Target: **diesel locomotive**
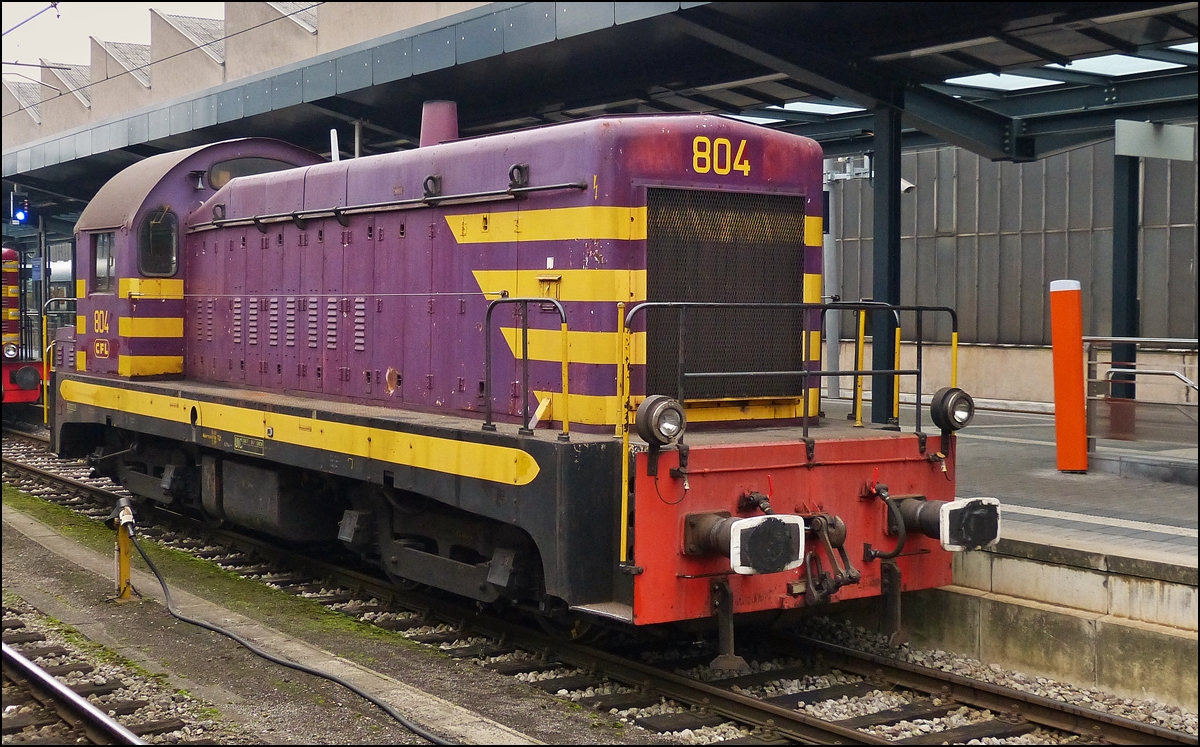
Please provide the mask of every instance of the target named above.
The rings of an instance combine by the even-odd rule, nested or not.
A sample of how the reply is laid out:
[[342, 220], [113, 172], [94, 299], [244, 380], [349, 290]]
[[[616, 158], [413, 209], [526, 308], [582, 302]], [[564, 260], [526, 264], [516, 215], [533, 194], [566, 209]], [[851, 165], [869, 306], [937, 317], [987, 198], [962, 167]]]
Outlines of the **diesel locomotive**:
[[59, 454], [82, 456], [141, 498], [300, 543], [340, 543], [383, 569], [397, 584], [431, 585], [485, 603], [524, 606], [551, 622], [599, 620], [639, 626], [719, 618], [724, 654], [731, 658], [734, 616], [791, 610], [882, 593], [950, 584], [951, 551], [989, 544], [999, 536], [999, 508], [992, 499], [954, 500], [955, 432], [971, 418], [970, 396], [953, 386], [940, 390], [913, 430], [879, 430], [821, 417], [821, 321], [826, 313], [953, 314], [948, 309], [821, 303], [822, 151], [815, 141], [712, 114], [609, 116], [494, 135], [459, 138], [454, 104], [430, 101], [424, 112], [419, 149], [331, 162], [277, 141], [246, 138], [148, 158], [113, 177], [83, 212], [77, 229], [77, 325], [59, 332], [52, 439]]

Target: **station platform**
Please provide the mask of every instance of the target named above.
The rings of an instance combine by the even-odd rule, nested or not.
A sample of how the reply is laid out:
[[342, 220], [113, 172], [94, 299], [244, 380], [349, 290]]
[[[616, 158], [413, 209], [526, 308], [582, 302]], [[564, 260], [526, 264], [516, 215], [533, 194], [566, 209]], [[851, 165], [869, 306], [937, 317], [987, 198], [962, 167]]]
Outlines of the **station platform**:
[[[1194, 712], [1197, 707], [1197, 611], [1198, 505], [1195, 478], [1198, 448], [1150, 442], [1099, 441], [1087, 474], [1065, 474], [1057, 471], [1053, 414], [978, 409], [972, 423], [958, 433], [957, 494], [961, 497], [996, 497], [1002, 504], [1001, 540], [990, 549], [955, 554], [953, 586], [905, 593], [903, 604], [903, 639], [916, 647], [945, 649], [1009, 669], [1138, 698], [1153, 698]], [[869, 628], [880, 623], [875, 604], [846, 616]], [[851, 410], [847, 400], [826, 400], [823, 405], [828, 418], [842, 418]], [[901, 425], [905, 431], [914, 427], [914, 408], [901, 405]]]
[[1000, 498], [1005, 508], [1003, 538], [1090, 551], [1102, 549], [1108, 554], [1141, 558], [1195, 569], [1197, 565], [1198, 509], [1196, 485], [1153, 479], [1149, 470], [1122, 474], [1109, 471], [1114, 462], [1171, 468], [1161, 476], [1168, 477], [1184, 472], [1190, 463], [1191, 474], [1195, 475], [1198, 448], [1148, 442], [1100, 441], [1087, 474], [1064, 474], [1057, 471], [1053, 416], [979, 411], [973, 423], [959, 434], [958, 492], [962, 497], [989, 496]]
[[[1193, 585], [1197, 566], [1198, 504], [1195, 480], [1198, 448], [1151, 442], [1100, 441], [1086, 474], [1065, 474], [1057, 471], [1053, 415], [980, 409], [971, 424], [958, 433], [957, 494], [961, 497], [989, 496], [1000, 499], [1003, 507], [1002, 538], [1076, 550], [1139, 558], [1192, 569]], [[823, 400], [827, 417], [843, 419], [851, 408], [847, 400]], [[901, 425], [906, 431], [913, 427], [913, 407], [901, 405]], [[1114, 464], [1125, 464], [1123, 471]]]

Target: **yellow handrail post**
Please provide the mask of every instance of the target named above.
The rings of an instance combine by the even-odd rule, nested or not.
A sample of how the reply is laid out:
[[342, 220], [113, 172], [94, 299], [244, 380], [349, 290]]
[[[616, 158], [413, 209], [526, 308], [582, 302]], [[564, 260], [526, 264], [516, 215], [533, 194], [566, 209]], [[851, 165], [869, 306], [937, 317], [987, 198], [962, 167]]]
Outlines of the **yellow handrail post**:
[[[900, 375], [895, 373], [893, 387], [893, 418], [899, 423], [900, 397]], [[895, 344], [894, 367], [897, 371], [900, 369], [901, 357], [901, 329], [898, 325], [895, 331]]]
[[958, 361], [958, 331], [953, 331], [951, 338], [951, 366], [950, 387], [957, 387]]
[[621, 494], [621, 521], [619, 557], [621, 563], [626, 563], [628, 559], [628, 513], [629, 491], [629, 444], [628, 421], [628, 368], [629, 360], [628, 337], [624, 319], [625, 313], [625, 304], [619, 301], [617, 305], [618, 321], [618, 342], [619, 346], [618, 363], [618, 406], [620, 410], [616, 434], [622, 438], [622, 448], [620, 454], [622, 467], [620, 488]]
[[569, 440], [569, 386], [568, 382], [569, 366], [568, 356], [569, 355], [568, 327], [565, 318], [561, 325], [562, 339], [562, 385], [563, 407], [562, 419], [563, 429], [561, 435], [561, 440]]
[[48, 368], [49, 346], [47, 345], [48, 327], [48, 316], [46, 312], [46, 307], [50, 301], [43, 305], [43, 310], [41, 322], [41, 339], [45, 348], [43, 352], [42, 380], [43, 386], [43, 424], [48, 426]]
[[863, 427], [862, 413], [863, 391], [863, 382], [862, 375], [856, 372], [863, 369], [865, 346], [865, 327], [866, 309], [860, 309], [858, 316], [858, 328], [856, 358], [855, 389], [855, 427]]
[[[57, 341], [50, 341], [43, 354], [43, 370], [42, 374], [43, 402], [43, 424], [48, 426], [48, 404], [49, 382], [49, 374], [54, 371], [52, 359], [51, 357]], [[43, 320], [43, 328], [46, 324]]]

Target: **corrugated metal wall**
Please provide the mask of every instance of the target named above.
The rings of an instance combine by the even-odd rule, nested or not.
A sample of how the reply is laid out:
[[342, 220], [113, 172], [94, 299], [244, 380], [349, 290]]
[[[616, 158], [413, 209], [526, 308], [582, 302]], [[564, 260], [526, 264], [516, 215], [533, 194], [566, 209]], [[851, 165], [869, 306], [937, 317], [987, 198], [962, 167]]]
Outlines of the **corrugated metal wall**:
[[[1026, 164], [994, 163], [952, 146], [903, 154], [901, 175], [917, 187], [902, 197], [902, 304], [952, 305], [958, 313], [962, 342], [1037, 345], [1050, 344], [1048, 289], [1051, 280], [1069, 278], [1082, 282], [1086, 335], [1109, 335], [1111, 323], [1112, 210], [1113, 140]], [[1140, 239], [1140, 289], [1143, 337], [1197, 338], [1197, 163], [1143, 158], [1143, 200]], [[848, 179], [832, 183], [835, 212], [833, 230], [841, 258], [842, 298], [848, 300], [872, 296], [872, 187], [867, 179]], [[949, 340], [948, 321], [926, 324], [925, 339]], [[854, 333], [852, 319], [843, 320], [843, 338]], [[912, 321], [905, 319], [905, 339], [912, 339]]]

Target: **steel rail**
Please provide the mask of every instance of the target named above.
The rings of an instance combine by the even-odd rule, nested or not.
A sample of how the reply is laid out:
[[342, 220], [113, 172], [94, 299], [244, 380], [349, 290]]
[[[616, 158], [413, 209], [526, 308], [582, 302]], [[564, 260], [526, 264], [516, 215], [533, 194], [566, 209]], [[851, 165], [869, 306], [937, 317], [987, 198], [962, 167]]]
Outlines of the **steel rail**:
[[820, 652], [826, 663], [849, 672], [868, 677], [881, 677], [905, 687], [954, 699], [965, 704], [1020, 716], [1030, 722], [1090, 737], [1100, 737], [1114, 744], [1198, 744], [1196, 736], [1086, 708], [958, 675], [900, 661], [797, 635], [780, 634], [775, 637], [776, 641], [794, 651]]
[[38, 699], [42, 704], [53, 708], [63, 719], [74, 727], [81, 728], [89, 739], [95, 744], [120, 744], [139, 745], [147, 744], [125, 727], [29, 660], [7, 644], [3, 644], [3, 666], [6, 676], [26, 682], [29, 687], [40, 695]]

